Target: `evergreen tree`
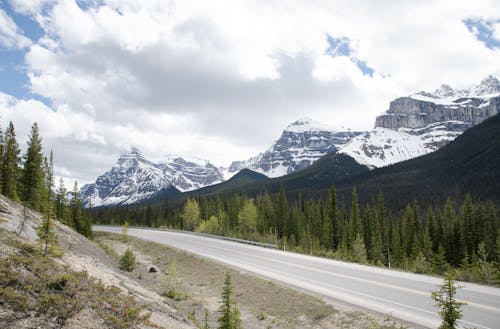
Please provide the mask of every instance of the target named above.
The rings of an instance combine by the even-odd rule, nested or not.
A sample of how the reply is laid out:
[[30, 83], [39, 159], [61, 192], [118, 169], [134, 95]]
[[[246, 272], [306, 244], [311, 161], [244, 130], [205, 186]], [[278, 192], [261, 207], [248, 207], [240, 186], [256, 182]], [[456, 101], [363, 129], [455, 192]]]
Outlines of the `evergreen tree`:
[[218, 329], [241, 329], [241, 322], [240, 315], [239, 311], [236, 306], [233, 297], [233, 290], [230, 273], [226, 273], [222, 295], [222, 304], [219, 310]]
[[206, 308], [205, 310], [203, 329], [210, 329], [208, 315], [208, 311]]
[[30, 135], [28, 140], [26, 153], [24, 156], [24, 166], [23, 166], [21, 183], [22, 189], [22, 200], [26, 202], [31, 208], [37, 211], [41, 209], [43, 200], [44, 188], [43, 156], [42, 151], [42, 140], [39, 133], [38, 124], [35, 122], [32, 127]]
[[356, 187], [353, 187], [352, 192], [351, 214], [350, 218], [351, 230], [351, 237], [352, 241], [357, 238], [358, 235], [363, 236], [363, 233], [361, 220], [359, 210], [359, 206]]
[[71, 218], [67, 216], [67, 206], [66, 202], [67, 190], [65, 187], [64, 182], [62, 178], [60, 178], [59, 182], [59, 186], [56, 192], [55, 201], [55, 208], [56, 218], [60, 220], [63, 223], [71, 227], [73, 227], [74, 226], [72, 220], [71, 222]]
[[288, 212], [288, 203], [284, 187], [285, 186], [281, 185], [275, 210], [277, 221], [276, 219], [277, 225], [276, 229], [279, 238], [286, 236], [288, 217], [289, 216]]
[[352, 251], [353, 255], [353, 259], [355, 262], [362, 263], [366, 263], [367, 261], [367, 253], [364, 241], [361, 235], [359, 233], [353, 243]]
[[462, 316], [461, 306], [465, 304], [456, 300], [456, 292], [459, 287], [455, 283], [454, 273], [450, 272], [447, 272], [444, 277], [444, 281], [437, 291], [433, 291], [431, 296], [435, 303], [435, 305], [442, 320], [442, 322], [439, 329], [453, 329], [457, 328], [457, 322]]
[[79, 190], [77, 182], [75, 181], [72, 193], [72, 197], [70, 201], [71, 214], [70, 217], [76, 231], [83, 234], [83, 226], [84, 228], [83, 218], [82, 203], [81, 198], [79, 194]]
[[135, 269], [136, 265], [136, 258], [132, 250], [129, 249], [128, 248], [120, 258], [119, 261], [119, 268], [122, 270], [126, 271], [131, 272]]
[[5, 133], [4, 141], [5, 145], [4, 154], [2, 164], [2, 192], [5, 196], [14, 200], [18, 200], [17, 186], [18, 184], [19, 166], [20, 160], [19, 156], [20, 150], [17, 141], [13, 123], [11, 121]]
[[53, 212], [52, 207], [49, 207], [40, 226], [37, 229], [37, 233], [39, 240], [43, 246], [44, 255], [53, 251], [55, 246], [57, 242], [57, 237], [54, 229], [53, 216]]

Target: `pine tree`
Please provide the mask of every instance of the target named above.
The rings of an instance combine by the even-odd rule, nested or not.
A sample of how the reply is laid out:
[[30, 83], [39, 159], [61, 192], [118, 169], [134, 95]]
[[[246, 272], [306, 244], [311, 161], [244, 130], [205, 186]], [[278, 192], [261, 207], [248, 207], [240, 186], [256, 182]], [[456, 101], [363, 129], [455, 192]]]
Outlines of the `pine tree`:
[[353, 260], [356, 262], [363, 263], [367, 263], [367, 253], [365, 244], [363, 239], [361, 235], [359, 233], [354, 241], [352, 249], [353, 255]]
[[442, 320], [442, 322], [439, 329], [453, 329], [457, 328], [457, 322], [462, 316], [461, 306], [466, 304], [456, 300], [456, 292], [459, 287], [455, 284], [453, 272], [447, 272], [444, 277], [444, 281], [437, 291], [433, 291], [431, 296], [435, 303], [435, 305]]
[[43, 157], [42, 150], [42, 140], [39, 133], [38, 124], [35, 122], [32, 127], [30, 135], [28, 140], [26, 153], [24, 156], [24, 164], [22, 172], [21, 184], [22, 188], [22, 200], [26, 202], [33, 210], [40, 211], [43, 202], [44, 186]]
[[231, 278], [230, 274], [226, 273], [222, 295], [222, 304], [218, 311], [220, 315], [218, 321], [219, 324], [218, 329], [241, 329], [241, 322], [240, 315], [239, 311], [236, 306], [233, 297], [233, 290]]
[[203, 329], [210, 329], [208, 315], [208, 311], [206, 308], [205, 311], [204, 320]]
[[4, 154], [2, 164], [2, 192], [5, 196], [14, 200], [18, 200], [17, 186], [19, 171], [19, 166], [20, 160], [19, 156], [20, 150], [17, 141], [13, 123], [11, 121], [5, 133], [4, 140], [5, 146]]
[[53, 212], [52, 207], [49, 207], [46, 212], [44, 219], [41, 224], [37, 229], [37, 234], [40, 241], [43, 247], [44, 254], [47, 254], [53, 251], [55, 246], [57, 242], [57, 238], [56, 234], [54, 230], [53, 216]]
[[126, 271], [131, 272], [135, 269], [136, 265], [136, 258], [132, 250], [129, 249], [128, 248], [120, 258], [119, 261], [119, 268], [122, 270]]
[[79, 191], [77, 182], [75, 180], [74, 187], [72, 193], [72, 197], [70, 201], [71, 215], [71, 222], [73, 223], [74, 227], [77, 232], [82, 233], [84, 225], [83, 221], [82, 204], [81, 198], [79, 194]]
[[67, 190], [65, 187], [64, 182], [62, 178], [60, 178], [59, 182], [59, 186], [56, 192], [55, 201], [55, 208], [56, 218], [60, 220], [63, 223], [71, 227], [74, 227], [73, 223], [69, 217], [67, 216], [66, 203]]
[[275, 210], [277, 221], [276, 219], [277, 224], [276, 229], [279, 238], [286, 237], [287, 232], [287, 225], [289, 214], [288, 205], [288, 201], [286, 196], [285, 189], [283, 185], [281, 185]]
[[358, 235], [363, 236], [363, 232], [361, 220], [359, 210], [359, 206], [356, 187], [353, 186], [352, 191], [351, 215], [350, 217], [351, 227], [351, 237], [352, 241], [357, 238]]

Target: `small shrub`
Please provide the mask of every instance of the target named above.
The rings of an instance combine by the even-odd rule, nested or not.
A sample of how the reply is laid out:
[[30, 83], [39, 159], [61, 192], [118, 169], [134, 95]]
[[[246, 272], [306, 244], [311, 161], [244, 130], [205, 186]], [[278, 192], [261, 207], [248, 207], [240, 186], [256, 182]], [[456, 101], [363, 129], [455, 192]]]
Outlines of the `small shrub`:
[[108, 244], [105, 243], [99, 240], [97, 240], [96, 243], [99, 247], [105, 251], [108, 255], [115, 257], [117, 256], [117, 254], [115, 250], [112, 245]]
[[257, 320], [261, 321], [266, 319], [267, 317], [267, 315], [263, 312], [259, 312], [257, 316]]
[[0, 289], [0, 298], [1, 298], [8, 304], [9, 304], [15, 309], [20, 311], [24, 311], [29, 310], [30, 307], [29, 302], [29, 298], [26, 296], [20, 293], [11, 287], [7, 287], [3, 289]]
[[167, 298], [173, 299], [177, 301], [181, 301], [186, 299], [186, 297], [184, 293], [182, 291], [171, 288], [163, 294], [165, 295], [163, 296], [169, 297]]
[[126, 271], [131, 272], [135, 269], [136, 265], [136, 258], [133, 252], [129, 249], [127, 249], [124, 254], [120, 257], [119, 264], [119, 268], [122, 270]]

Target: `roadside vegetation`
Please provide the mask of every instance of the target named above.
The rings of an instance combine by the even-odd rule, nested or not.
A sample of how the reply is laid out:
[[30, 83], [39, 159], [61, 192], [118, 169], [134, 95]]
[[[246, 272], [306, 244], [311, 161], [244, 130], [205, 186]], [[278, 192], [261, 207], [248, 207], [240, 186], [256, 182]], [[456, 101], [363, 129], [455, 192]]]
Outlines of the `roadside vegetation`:
[[442, 275], [451, 269], [455, 270], [459, 280], [490, 284], [500, 284], [500, 209], [494, 203], [474, 200], [468, 195], [459, 205], [449, 198], [443, 206], [434, 206], [422, 211], [417, 199], [400, 211], [395, 212], [385, 207], [383, 194], [372, 197], [372, 202], [364, 205], [359, 204], [355, 187], [352, 192], [352, 202], [347, 206], [343, 200], [338, 200], [336, 189], [332, 186], [325, 200], [306, 200], [299, 195], [292, 201], [287, 198], [284, 188], [276, 196], [265, 192], [252, 199], [244, 195], [218, 195], [209, 198], [205, 197], [188, 199], [182, 208], [171, 209], [167, 203], [160, 207], [147, 206], [98, 209], [92, 212], [94, 222], [102, 224], [120, 224], [126, 221], [133, 225], [181, 229], [275, 244], [279, 248], [302, 253], [405, 270], [418, 273]]

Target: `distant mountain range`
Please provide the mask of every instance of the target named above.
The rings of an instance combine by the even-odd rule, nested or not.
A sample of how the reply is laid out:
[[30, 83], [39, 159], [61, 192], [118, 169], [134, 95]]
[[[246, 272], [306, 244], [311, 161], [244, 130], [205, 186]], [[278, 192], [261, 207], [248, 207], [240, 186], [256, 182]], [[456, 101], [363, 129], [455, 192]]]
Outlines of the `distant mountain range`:
[[500, 112], [500, 83], [494, 76], [487, 76], [480, 84], [465, 90], [455, 90], [446, 84], [432, 93], [426, 92], [421, 92], [405, 97], [398, 98], [390, 103], [389, 110], [376, 118], [374, 129], [356, 137], [347, 145], [339, 151], [352, 157], [359, 163], [372, 168], [382, 167], [433, 152], [453, 140], [467, 129]]
[[313, 120], [309, 118], [302, 118], [288, 125], [281, 135], [279, 139], [275, 142], [264, 152], [245, 161], [234, 161], [227, 170], [226, 178], [245, 168], [261, 173], [269, 177], [279, 177], [307, 167], [323, 156], [328, 153], [337, 151], [362, 132], [357, 132], [343, 127], [339, 128], [335, 128]]
[[137, 148], [132, 148], [129, 152], [121, 155], [116, 164], [107, 172], [98, 177], [94, 183], [83, 186], [80, 192], [84, 201], [84, 206], [92, 207], [133, 204], [153, 197], [159, 193], [167, 191], [170, 193], [191, 190], [218, 183], [224, 180], [220, 170], [207, 161], [200, 160], [196, 161], [189, 161], [177, 156], [167, 156], [163, 162], [157, 164], [147, 160]]
[[186, 193], [183, 198], [191, 196], [208, 196], [220, 193], [244, 193], [254, 195], [267, 191], [275, 194], [283, 185], [289, 197], [294, 198], [300, 193], [303, 197], [324, 198], [328, 190], [334, 184], [340, 199], [349, 202], [353, 185], [357, 188], [359, 200], [365, 203], [382, 191], [387, 205], [393, 209], [400, 209], [416, 197], [422, 205], [438, 205], [443, 203], [448, 196], [461, 201], [467, 192], [475, 198], [500, 201], [500, 113], [493, 117], [468, 130], [457, 138], [435, 152], [385, 167], [372, 170], [359, 164], [351, 157], [342, 153], [329, 153], [310, 166], [300, 171], [277, 178], [253, 182], [238, 186], [226, 182]]
[[[367, 132], [358, 132], [345, 128], [334, 128], [307, 118], [298, 120], [287, 126], [278, 140], [271, 145], [268, 150], [245, 161], [235, 161], [227, 168], [218, 168], [205, 160], [188, 161], [179, 156], [168, 156], [160, 163], [154, 163], [145, 159], [138, 149], [134, 148], [121, 156], [111, 170], [98, 177], [94, 183], [83, 186], [81, 190], [85, 207], [110, 206], [132, 204], [169, 196], [176, 196], [186, 192], [204, 188], [191, 194], [205, 194], [213, 191], [237, 189], [246, 184], [264, 186], [264, 176], [257, 176], [246, 170], [229, 184], [220, 184], [245, 168], [272, 178], [285, 177], [269, 182], [286, 181], [287, 189], [300, 188], [321, 190], [316, 179], [323, 176], [325, 182], [331, 182], [332, 172], [336, 178], [358, 176], [373, 169], [383, 167], [434, 152], [456, 138], [467, 129], [500, 112], [500, 82], [490, 75], [477, 85], [465, 90], [456, 90], [445, 84], [434, 92], [421, 92], [392, 101], [388, 110], [376, 118], [374, 130]], [[311, 177], [304, 179], [311, 172]]]

